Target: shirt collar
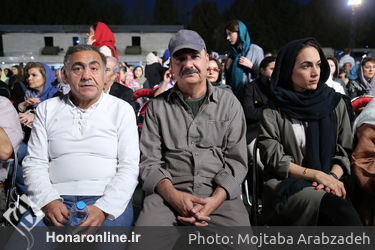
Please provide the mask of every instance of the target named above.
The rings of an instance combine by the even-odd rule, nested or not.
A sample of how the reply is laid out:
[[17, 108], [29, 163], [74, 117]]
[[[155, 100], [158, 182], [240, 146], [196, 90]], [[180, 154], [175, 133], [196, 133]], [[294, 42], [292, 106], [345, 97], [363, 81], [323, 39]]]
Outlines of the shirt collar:
[[83, 112], [96, 109], [96, 108], [101, 102], [103, 98], [104, 94], [102, 91], [100, 98], [93, 104], [87, 109], [83, 109], [75, 105], [70, 98], [70, 92], [67, 94], [62, 96], [62, 99], [69, 105], [74, 108], [76, 108], [82, 111]]

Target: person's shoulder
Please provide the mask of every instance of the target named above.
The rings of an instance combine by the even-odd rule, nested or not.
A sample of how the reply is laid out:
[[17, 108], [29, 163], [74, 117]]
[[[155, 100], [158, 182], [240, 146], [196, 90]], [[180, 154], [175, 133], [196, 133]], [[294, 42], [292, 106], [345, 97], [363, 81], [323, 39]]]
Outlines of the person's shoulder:
[[263, 52], [263, 49], [258, 45], [253, 43], [249, 46], [252, 47], [254, 49], [258, 50], [262, 50]]
[[172, 89], [174, 88], [171, 88], [167, 90], [152, 98], [150, 105], [154, 106], [157, 105], [165, 105], [163, 104], [173, 102], [176, 96], [173, 96], [178, 94], [176, 93], [172, 93]]
[[0, 105], [2, 106], [11, 105], [11, 103], [9, 99], [5, 97], [1, 96], [0, 97]]
[[241, 105], [239, 101], [235, 95], [234, 96], [233, 92], [227, 90], [221, 87], [216, 86], [212, 86], [212, 91], [214, 95], [216, 95], [218, 102], [232, 105], [238, 104]]
[[263, 108], [262, 112], [263, 116], [274, 116], [272, 117], [278, 116], [282, 116], [282, 113], [281, 113], [279, 108], [275, 102], [271, 101], [267, 106]]
[[250, 50], [248, 51], [253, 51], [254, 54], [254, 52], [263, 53], [263, 49], [258, 45], [253, 43], [250, 45]]
[[103, 94], [103, 98], [107, 104], [108, 105], [117, 105], [121, 104], [125, 102], [126, 103], [125, 101], [120, 98], [117, 97], [110, 94], [104, 93]]
[[254, 88], [258, 83], [259, 78], [256, 78], [256, 79], [250, 82], [245, 83], [244, 86], [245, 90], [247, 88]]
[[347, 87], [349, 91], [352, 90], [350, 91], [358, 90], [362, 90], [363, 88], [357, 79], [355, 80], [349, 80], [349, 83], [348, 81]]
[[117, 113], [122, 112], [127, 112], [129, 111], [134, 112], [133, 109], [129, 103], [122, 99], [117, 97], [110, 94], [103, 93], [103, 100], [105, 103], [106, 108], [105, 110], [109, 112], [113, 111], [113, 112]]
[[114, 82], [111, 88], [111, 90], [115, 91], [126, 92], [133, 92], [133, 90], [132, 89], [117, 82]]
[[105, 45], [104, 45], [99, 48], [100, 52], [106, 56], [113, 56], [112, 53], [111, 49], [109, 47]]
[[12, 110], [16, 111], [14, 107], [9, 99], [3, 96], [0, 96], [0, 112], [3, 111], [7, 111]]
[[57, 105], [63, 103], [66, 98], [69, 98], [68, 95], [63, 95], [59, 96], [56, 96], [45, 100], [41, 102], [38, 106], [39, 107], [49, 108], [50, 107], [54, 105]]

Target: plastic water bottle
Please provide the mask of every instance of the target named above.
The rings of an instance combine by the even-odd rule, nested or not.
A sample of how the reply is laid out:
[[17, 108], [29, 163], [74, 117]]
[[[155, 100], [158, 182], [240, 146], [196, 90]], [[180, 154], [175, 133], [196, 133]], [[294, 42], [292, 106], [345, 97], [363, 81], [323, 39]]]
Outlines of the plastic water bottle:
[[88, 213], [88, 209], [84, 201], [79, 201], [72, 206], [70, 210], [70, 225], [73, 226], [78, 226], [86, 220]]

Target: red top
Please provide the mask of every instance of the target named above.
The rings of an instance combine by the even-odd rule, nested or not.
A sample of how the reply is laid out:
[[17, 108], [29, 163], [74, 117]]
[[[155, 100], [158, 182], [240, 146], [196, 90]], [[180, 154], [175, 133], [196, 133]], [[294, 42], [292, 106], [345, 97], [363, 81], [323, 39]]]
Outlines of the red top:
[[113, 32], [109, 29], [107, 25], [101, 22], [98, 22], [95, 32], [94, 36], [95, 42], [94, 41], [93, 45], [100, 48], [101, 47], [105, 45], [106, 46], [110, 48], [114, 57], [118, 60], [118, 56], [116, 51], [114, 47], [115, 42], [115, 38]]

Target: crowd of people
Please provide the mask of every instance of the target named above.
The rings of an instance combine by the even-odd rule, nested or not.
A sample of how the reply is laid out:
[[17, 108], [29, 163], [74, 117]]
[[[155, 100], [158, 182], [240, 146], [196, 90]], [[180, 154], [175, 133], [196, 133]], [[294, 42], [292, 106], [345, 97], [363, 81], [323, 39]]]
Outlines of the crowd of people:
[[[238, 20], [230, 20], [222, 31], [230, 49], [227, 58], [221, 58], [217, 53], [209, 51], [200, 35], [194, 31], [182, 29], [173, 35], [164, 54], [159, 56], [155, 51], [146, 55], [146, 67], [119, 62], [115, 47], [115, 38], [108, 26], [101, 22], [90, 25], [87, 44], [72, 46], [67, 50], [62, 68], [53, 72], [47, 64], [29, 61], [24, 68], [17, 65], [1, 71], [0, 94], [0, 134], [1, 186], [3, 191], [15, 167], [17, 191], [26, 194], [34, 204], [27, 214], [46, 217], [38, 224], [59, 226], [69, 224], [69, 209], [76, 201], [85, 201], [88, 205], [88, 218], [81, 226], [160, 226], [193, 225], [250, 226], [249, 215], [241, 199], [242, 186], [250, 167], [254, 167], [254, 146], [264, 175], [262, 223], [269, 225], [313, 225], [348, 226], [375, 225], [375, 194], [373, 162], [375, 151], [373, 143], [375, 120], [374, 101], [364, 103], [353, 111], [352, 100], [375, 95], [375, 57], [365, 56], [360, 63], [355, 62], [348, 51], [339, 61], [334, 57], [326, 57], [315, 38], [305, 38], [289, 42], [280, 49], [277, 55], [264, 56], [263, 49], [251, 41], [246, 25]], [[131, 197], [138, 184], [145, 193], [142, 209], [135, 221]], [[134, 98], [134, 92], [148, 88], [152, 95], [150, 100]], [[140, 130], [138, 111], [147, 101], [148, 107]], [[16, 158], [17, 162], [10, 164], [10, 158]]]

